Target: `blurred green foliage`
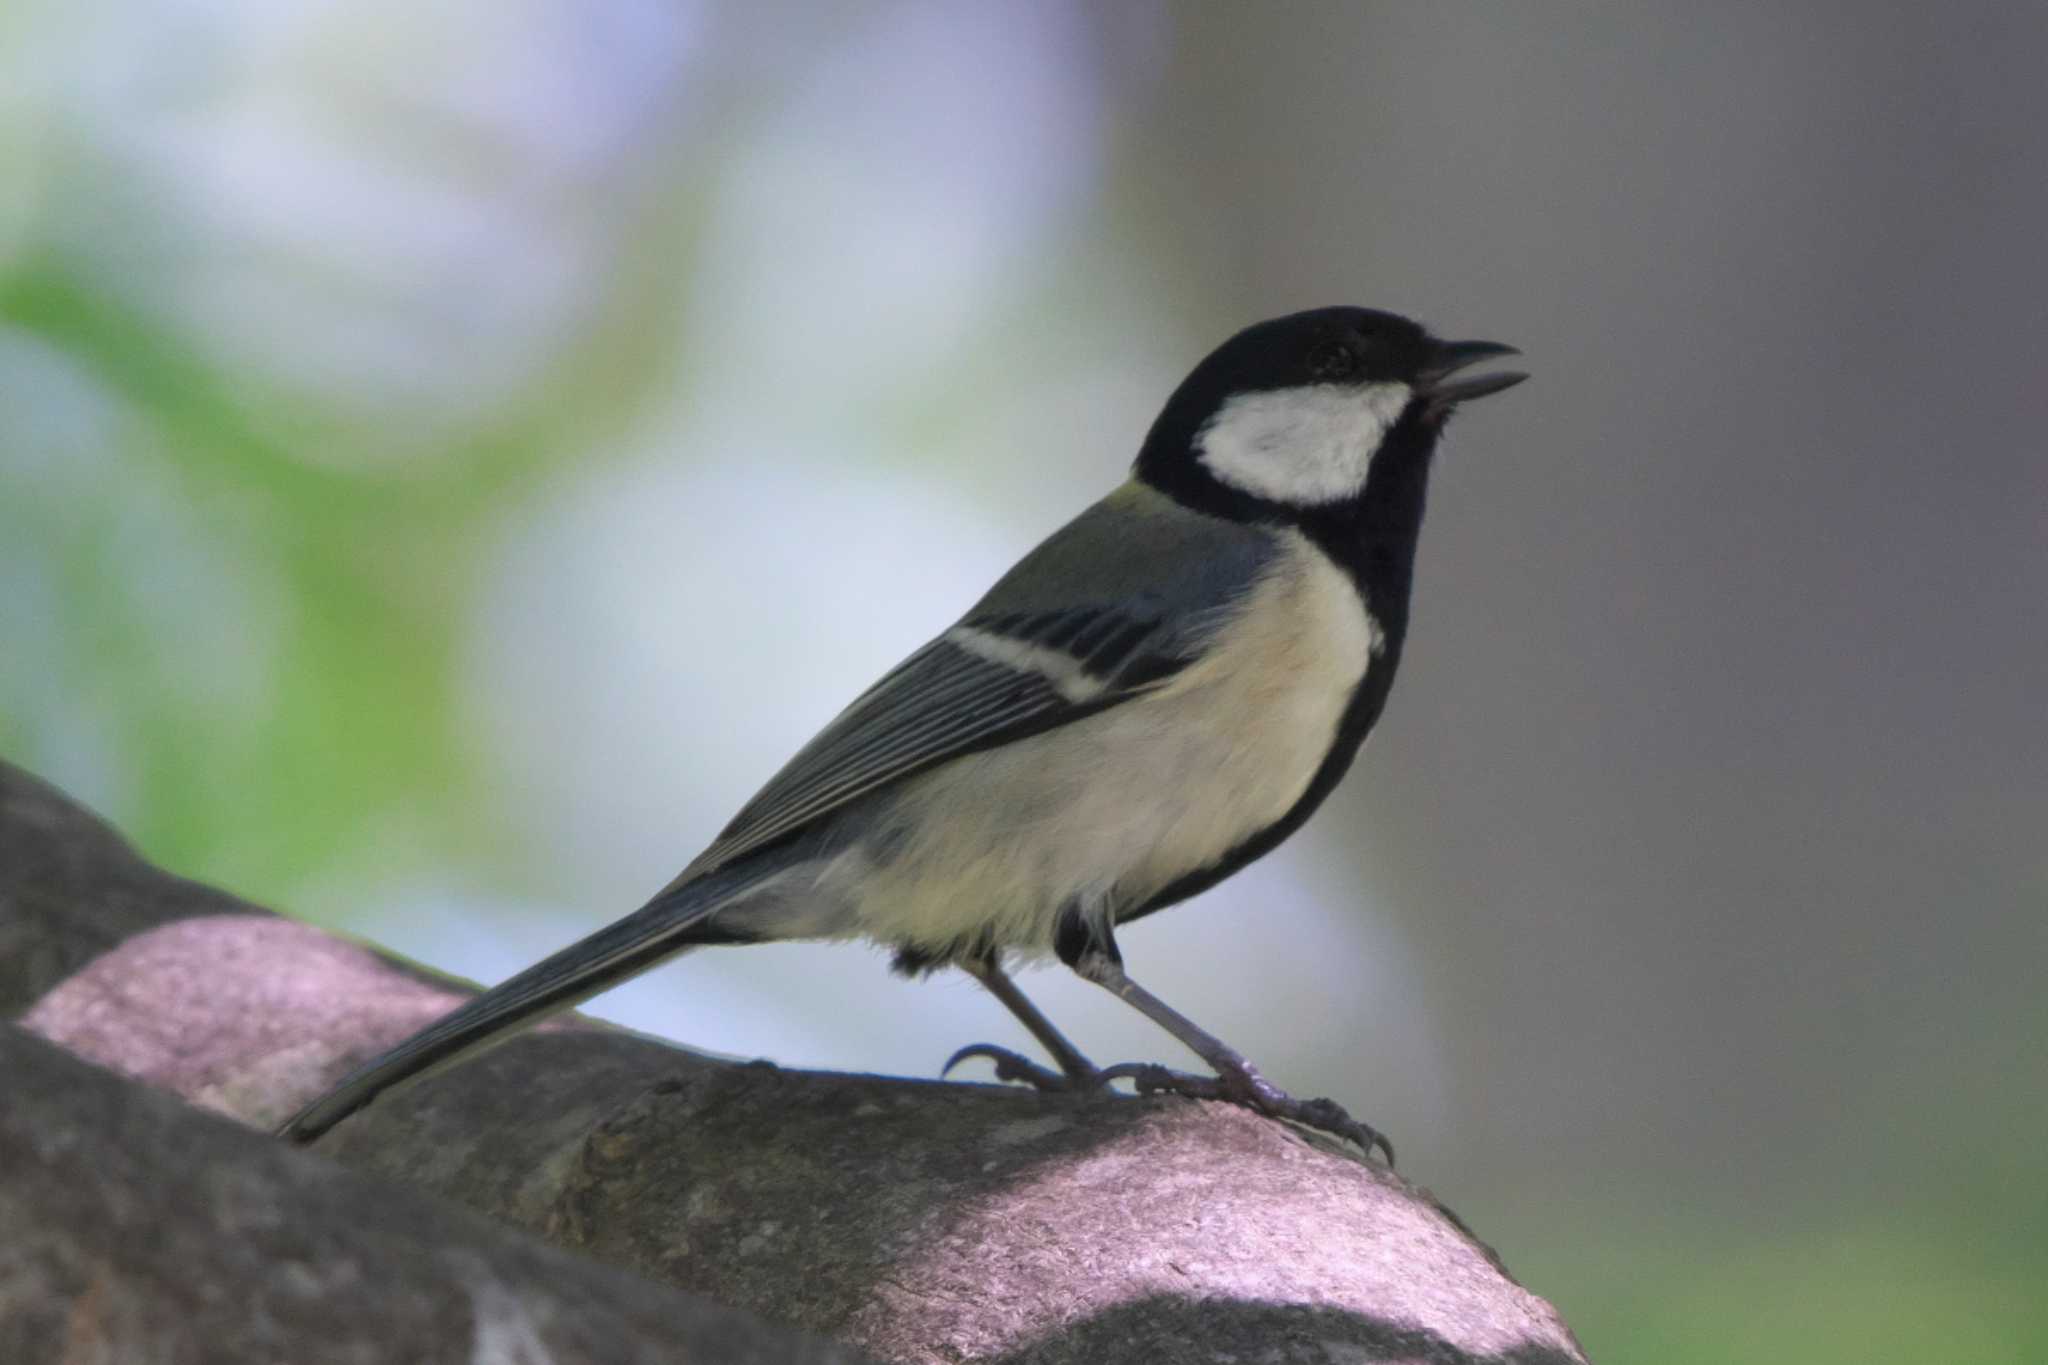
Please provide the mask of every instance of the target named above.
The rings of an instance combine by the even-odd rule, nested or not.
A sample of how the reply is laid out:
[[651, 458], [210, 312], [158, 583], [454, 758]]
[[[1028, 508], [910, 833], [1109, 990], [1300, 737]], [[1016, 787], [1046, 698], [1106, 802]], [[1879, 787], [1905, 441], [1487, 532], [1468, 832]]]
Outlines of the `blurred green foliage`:
[[[55, 684], [95, 698], [135, 784], [114, 813], [141, 848], [169, 866], [198, 869], [259, 899], [281, 897], [392, 809], [406, 809], [423, 843], [468, 841], [465, 792], [474, 779], [460, 742], [448, 664], [450, 624], [470, 566], [460, 536], [503, 498], [521, 460], [475, 461], [424, 477], [375, 477], [281, 458], [275, 440], [252, 427], [216, 375], [148, 322], [31, 263], [0, 290], [0, 320], [57, 348], [90, 374], [123, 413], [124, 459], [155, 464], [204, 535], [270, 579], [261, 588], [281, 606], [275, 680], [256, 710], [220, 707], [189, 689], [162, 686], [162, 625], [138, 617], [152, 602], [135, 576], [148, 568], [116, 552], [121, 492], [55, 509], [24, 497], [6, 500], [7, 535], [52, 566], [60, 586], [69, 675]], [[20, 716], [0, 715], [10, 753], [33, 754], [38, 746]], [[271, 812], [260, 831], [249, 829], [250, 810]], [[517, 455], [520, 443], [508, 434], [501, 454]]]

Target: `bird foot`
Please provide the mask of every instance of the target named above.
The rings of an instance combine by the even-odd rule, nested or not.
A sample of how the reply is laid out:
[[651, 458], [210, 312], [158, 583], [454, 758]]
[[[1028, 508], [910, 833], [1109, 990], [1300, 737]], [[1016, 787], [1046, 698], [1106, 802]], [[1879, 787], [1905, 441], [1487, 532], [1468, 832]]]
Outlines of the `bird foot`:
[[1107, 1073], [1095, 1070], [1077, 1075], [1044, 1067], [1014, 1051], [991, 1044], [975, 1044], [961, 1047], [948, 1060], [941, 1071], [941, 1079], [964, 1061], [978, 1056], [994, 1062], [996, 1080], [1003, 1082], [1021, 1082], [1045, 1093], [1076, 1093], [1103, 1088], [1108, 1082]]
[[1140, 1095], [1174, 1094], [1189, 1098], [1227, 1102], [1336, 1136], [1359, 1147], [1369, 1158], [1377, 1148], [1390, 1170], [1396, 1162], [1390, 1141], [1379, 1131], [1351, 1117], [1345, 1109], [1327, 1097], [1300, 1101], [1273, 1085], [1248, 1063], [1223, 1068], [1213, 1077], [1178, 1072], [1154, 1063], [1125, 1063], [1101, 1071], [1102, 1080], [1130, 1079]]
[[1109, 1088], [1117, 1080], [1130, 1080], [1139, 1095], [1174, 1094], [1189, 1098], [1226, 1102], [1336, 1136], [1357, 1146], [1370, 1157], [1376, 1149], [1392, 1169], [1395, 1155], [1388, 1139], [1379, 1131], [1351, 1117], [1342, 1107], [1326, 1097], [1300, 1101], [1270, 1083], [1248, 1062], [1220, 1069], [1216, 1076], [1203, 1076], [1174, 1071], [1157, 1063], [1125, 1063], [1077, 1074], [1047, 1068], [1012, 1050], [989, 1044], [972, 1044], [957, 1050], [941, 1070], [942, 1078], [965, 1060], [978, 1057], [993, 1061], [997, 1081], [1023, 1083], [1045, 1093], [1082, 1093]]

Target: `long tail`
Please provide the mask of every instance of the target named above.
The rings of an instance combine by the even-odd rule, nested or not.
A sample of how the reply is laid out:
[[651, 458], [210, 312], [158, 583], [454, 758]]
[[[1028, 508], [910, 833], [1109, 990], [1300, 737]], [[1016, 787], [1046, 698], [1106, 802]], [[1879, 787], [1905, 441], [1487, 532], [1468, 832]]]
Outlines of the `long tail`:
[[773, 876], [778, 869], [748, 868], [745, 864], [664, 890], [641, 909], [565, 948], [471, 1000], [352, 1073], [276, 1130], [278, 1136], [297, 1143], [307, 1143], [391, 1088], [452, 1063], [648, 969], [696, 944], [719, 941], [706, 922], [720, 908]]

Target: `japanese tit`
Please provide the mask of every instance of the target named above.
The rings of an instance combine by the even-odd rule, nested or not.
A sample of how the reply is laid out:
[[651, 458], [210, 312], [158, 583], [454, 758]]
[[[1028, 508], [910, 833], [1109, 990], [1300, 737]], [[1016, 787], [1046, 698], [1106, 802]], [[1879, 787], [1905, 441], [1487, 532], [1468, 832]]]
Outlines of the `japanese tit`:
[[[1032, 550], [959, 620], [869, 688], [792, 759], [681, 874], [635, 912], [490, 989], [344, 1079], [279, 1130], [308, 1141], [386, 1090], [697, 946], [798, 938], [865, 938], [890, 947], [907, 973], [957, 966], [977, 976], [1049, 1051], [1057, 1071], [985, 1044], [954, 1055], [992, 1057], [1001, 1078], [1083, 1089], [1128, 1076], [1140, 1087], [1230, 1100], [1385, 1148], [1384, 1139], [1327, 1100], [1297, 1101], [1267, 1082], [1247, 1060], [1142, 988], [1123, 971], [1115, 929], [1202, 891], [1270, 850], [1303, 824], [1342, 777], [1385, 704], [1406, 636], [1413, 564], [1433, 451], [1453, 410], [1525, 379], [1512, 371], [1456, 377], [1514, 348], [1485, 341], [1440, 342], [1407, 318], [1362, 308], [1330, 306], [1247, 327], [1205, 358], [1171, 395], [1140, 448], [1130, 479]], [[1002, 966], [1006, 956], [1048, 954], [1142, 1010], [1200, 1056], [1216, 1074], [1192, 1077], [1147, 1064], [1097, 1069], [1021, 993]]]

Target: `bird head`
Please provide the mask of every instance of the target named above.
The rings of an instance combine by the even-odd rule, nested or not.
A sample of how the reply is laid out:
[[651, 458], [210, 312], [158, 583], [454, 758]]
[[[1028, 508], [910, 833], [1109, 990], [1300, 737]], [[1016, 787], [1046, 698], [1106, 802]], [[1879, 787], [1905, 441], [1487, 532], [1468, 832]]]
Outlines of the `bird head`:
[[1239, 516], [1273, 517], [1327, 511], [1365, 498], [1377, 458], [1392, 448], [1426, 460], [1448, 416], [1463, 403], [1501, 391], [1528, 377], [1520, 372], [1465, 373], [1481, 361], [1517, 354], [1516, 348], [1491, 341], [1438, 341], [1416, 322], [1394, 314], [1357, 307], [1329, 307], [1276, 318], [1244, 329], [1207, 356], [1174, 391], [1153, 427], [1137, 463], [1137, 477], [1188, 504]]

